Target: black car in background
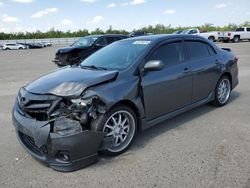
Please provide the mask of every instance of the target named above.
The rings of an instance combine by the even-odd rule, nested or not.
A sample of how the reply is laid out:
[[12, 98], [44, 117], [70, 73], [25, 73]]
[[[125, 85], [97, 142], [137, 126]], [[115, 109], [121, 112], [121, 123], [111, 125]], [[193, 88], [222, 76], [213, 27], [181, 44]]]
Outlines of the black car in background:
[[110, 34], [106, 35], [92, 35], [86, 36], [81, 38], [69, 47], [59, 49], [56, 53], [55, 57], [52, 61], [60, 67], [63, 66], [78, 64], [80, 63], [89, 56], [98, 50], [116, 41], [124, 39], [129, 37], [124, 35], [114, 34]]
[[146, 129], [179, 114], [206, 103], [211, 102], [216, 106], [224, 106], [229, 101], [231, 92], [238, 84], [238, 68], [237, 64], [238, 58], [228, 49], [221, 49], [213, 43], [202, 37], [189, 35], [153, 35], [127, 39], [116, 42], [98, 51], [86, 59], [78, 66], [70, 66], [66, 68], [60, 69], [43, 76], [20, 89], [15, 102], [13, 112], [13, 120], [19, 141], [30, 154], [37, 159], [47, 164], [54, 169], [61, 171], [72, 171], [96, 162], [98, 150], [107, 155], [117, 155], [126, 151], [132, 143], [136, 135], [137, 131]]

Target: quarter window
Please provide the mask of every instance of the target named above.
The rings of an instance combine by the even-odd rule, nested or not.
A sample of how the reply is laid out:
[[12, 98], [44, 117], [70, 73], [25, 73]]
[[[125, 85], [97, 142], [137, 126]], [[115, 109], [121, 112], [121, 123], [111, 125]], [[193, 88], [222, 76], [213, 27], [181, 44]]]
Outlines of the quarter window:
[[[212, 48], [205, 43], [197, 41], [188, 41], [184, 43], [186, 44], [185, 45], [187, 49], [189, 56], [190, 60], [194, 60], [199, 59], [210, 56], [210, 52], [211, 53], [216, 53], [211, 51], [213, 51], [213, 49], [211, 49], [209, 51], [209, 47]], [[212, 55], [214, 54], [211, 54]]]
[[175, 65], [176, 64], [180, 63], [184, 61], [184, 52], [182, 44], [182, 42], [173, 42], [175, 43], [170, 43], [162, 46], [158, 48], [158, 49], [153, 52], [149, 58], [149, 62], [151, 60], [160, 60], [167, 66]]

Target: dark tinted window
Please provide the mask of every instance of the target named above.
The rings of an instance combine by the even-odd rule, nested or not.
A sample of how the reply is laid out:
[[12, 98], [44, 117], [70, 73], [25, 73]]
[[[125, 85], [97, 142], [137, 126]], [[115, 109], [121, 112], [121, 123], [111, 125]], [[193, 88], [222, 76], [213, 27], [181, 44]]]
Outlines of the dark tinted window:
[[100, 46], [106, 46], [107, 44], [106, 38], [101, 38], [97, 40], [96, 43], [97, 44]]
[[244, 28], [240, 28], [236, 29], [236, 31], [240, 32], [244, 31]]
[[250, 30], [250, 28], [247, 28], [248, 33]]
[[199, 59], [201, 58], [210, 56], [209, 50], [208, 49], [208, 45], [206, 43], [195, 41], [187, 41], [186, 40], [185, 45], [189, 54], [190, 60], [194, 60]]
[[168, 66], [172, 65], [177, 64], [184, 61], [184, 54], [183, 47], [181, 42], [176, 42], [168, 44], [160, 47], [153, 52], [153, 54], [149, 57], [148, 61], [151, 60], [161, 60], [167, 66]]

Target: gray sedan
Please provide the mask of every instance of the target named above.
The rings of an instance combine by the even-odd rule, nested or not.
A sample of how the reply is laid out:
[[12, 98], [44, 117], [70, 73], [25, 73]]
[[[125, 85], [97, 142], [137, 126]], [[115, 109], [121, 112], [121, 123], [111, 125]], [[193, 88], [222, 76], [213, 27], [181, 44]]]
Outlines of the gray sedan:
[[211, 102], [216, 106], [224, 106], [229, 100], [231, 92], [238, 84], [238, 74], [237, 59], [230, 49], [222, 49], [206, 39], [198, 36], [186, 35], [153, 35], [127, 39], [116, 42], [98, 51], [86, 59], [77, 67], [69, 67], [58, 70], [39, 78], [21, 89], [17, 97], [13, 111], [13, 120], [19, 141], [28, 152], [37, 159], [60, 171], [70, 171], [79, 169], [96, 161], [99, 151], [108, 155], [117, 155], [126, 151], [132, 143], [138, 130], [146, 129], [176, 115], [201, 105]]

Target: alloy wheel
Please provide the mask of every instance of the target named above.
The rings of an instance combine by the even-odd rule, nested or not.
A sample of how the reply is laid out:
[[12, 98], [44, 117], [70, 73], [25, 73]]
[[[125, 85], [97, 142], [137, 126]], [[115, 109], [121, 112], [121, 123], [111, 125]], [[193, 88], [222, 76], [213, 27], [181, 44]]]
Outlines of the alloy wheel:
[[123, 110], [121, 110], [112, 114], [108, 119], [105, 124], [103, 128], [103, 132], [107, 133], [105, 137], [112, 137], [113, 141], [112, 145], [108, 150], [112, 152], [119, 152], [123, 150], [129, 145], [133, 138], [135, 133], [135, 120], [131, 113], [127, 111]]

